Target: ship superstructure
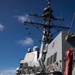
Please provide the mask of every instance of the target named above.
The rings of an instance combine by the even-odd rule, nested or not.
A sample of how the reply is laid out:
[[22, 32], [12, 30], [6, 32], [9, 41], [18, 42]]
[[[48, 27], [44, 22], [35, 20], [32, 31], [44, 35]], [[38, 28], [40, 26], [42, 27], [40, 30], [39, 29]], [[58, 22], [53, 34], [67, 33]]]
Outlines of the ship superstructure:
[[59, 75], [63, 74], [65, 69], [64, 70], [65, 65], [64, 67], [65, 63], [64, 59], [65, 57], [65, 51], [69, 49], [69, 48], [73, 48], [74, 51], [75, 45], [75, 34], [70, 32], [60, 32], [53, 40], [51, 30], [53, 28], [58, 28], [57, 31], [57, 32], [62, 30], [63, 29], [71, 29], [72, 27], [72, 23], [70, 27], [60, 26], [58, 24], [58, 26], [51, 23], [53, 21], [61, 20], [64, 21], [64, 19], [62, 18], [55, 18], [53, 15], [53, 11], [50, 5], [50, 0], [46, 0], [48, 1], [48, 5], [46, 8], [45, 7], [42, 15], [37, 15], [36, 13], [34, 14], [28, 14], [31, 16], [35, 16], [41, 18], [45, 21], [45, 25], [44, 23], [38, 23], [30, 21], [29, 23], [29, 21], [25, 21], [24, 24], [31, 24], [37, 28], [38, 30], [39, 26], [43, 27], [43, 34], [41, 42], [41, 46], [39, 50], [38, 46], [36, 46], [32, 49], [34, 50], [32, 52], [30, 48], [28, 50], [28, 54], [27, 52], [23, 60], [20, 61], [20, 66], [21, 67], [17, 68], [17, 73], [15, 74], [19, 75], [23, 75], [21, 74], [28, 75], [26, 74], [33, 75], [31, 74], [36, 75], [49, 75], [53, 74], [55, 75]]
[[[46, 65], [47, 69], [49, 69], [49, 71], [60, 71], [60, 72], [64, 72], [64, 69], [65, 69], [65, 52], [66, 52], [66, 50], [68, 50], [69, 48], [75, 48], [75, 34], [73, 38], [71, 38], [67, 41], [65, 38], [68, 35], [67, 32], [61, 32], [56, 36], [56, 38], [48, 45], [48, 50], [46, 55], [46, 60], [45, 61], [46, 62], [45, 65]], [[47, 71], [48, 71], [48, 70]]]

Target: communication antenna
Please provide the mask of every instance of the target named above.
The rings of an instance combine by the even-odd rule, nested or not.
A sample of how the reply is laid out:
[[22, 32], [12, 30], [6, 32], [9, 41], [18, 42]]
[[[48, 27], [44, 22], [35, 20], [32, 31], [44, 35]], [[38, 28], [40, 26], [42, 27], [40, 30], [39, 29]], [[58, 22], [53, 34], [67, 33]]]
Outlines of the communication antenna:
[[75, 36], [74, 32], [73, 34], [72, 31], [72, 27], [74, 23], [75, 16], [75, 12], [72, 19], [72, 20], [69, 31], [68, 30], [68, 34], [65, 38], [65, 40], [70, 40], [70, 38], [74, 38]]
[[75, 12], [72, 19], [72, 21], [70, 26], [69, 35], [71, 33], [73, 24], [74, 22], [75, 16]]

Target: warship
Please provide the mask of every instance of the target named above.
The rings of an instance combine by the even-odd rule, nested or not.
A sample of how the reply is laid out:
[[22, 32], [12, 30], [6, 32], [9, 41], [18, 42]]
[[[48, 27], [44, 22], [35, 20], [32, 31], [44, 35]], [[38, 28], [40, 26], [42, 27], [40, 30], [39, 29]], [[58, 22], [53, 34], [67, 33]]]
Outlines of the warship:
[[[75, 14], [74, 14], [71, 25], [68, 27], [57, 25], [53, 24], [53, 21], [57, 21], [59, 20], [63, 21], [65, 20], [61, 17], [57, 18], [53, 16], [53, 11], [50, 4], [50, 0], [47, 0], [48, 4], [48, 6], [44, 8], [43, 13], [42, 15], [39, 15], [35, 13], [33, 14], [29, 14], [29, 16], [32, 16], [40, 18], [44, 20], [46, 22], [44, 23], [39, 23], [31, 21], [24, 21], [25, 26], [27, 24], [32, 25], [38, 29], [39, 31], [39, 27], [43, 27], [42, 36], [41, 44], [40, 49], [38, 46], [34, 46], [33, 48], [33, 52], [30, 47], [29, 49], [28, 47], [28, 51], [25, 56], [24, 59], [23, 58], [20, 62], [20, 66], [16, 69], [16, 75], [74, 75], [75, 73], [75, 66], [74, 68], [75, 62], [75, 33], [70, 30], [72, 30], [72, 26], [74, 22]], [[53, 34], [51, 33], [51, 29], [52, 29], [54, 28], [58, 31], [54, 32], [54, 34], [58, 32], [60, 33], [53, 39]], [[63, 30], [65, 31], [62, 31]]]

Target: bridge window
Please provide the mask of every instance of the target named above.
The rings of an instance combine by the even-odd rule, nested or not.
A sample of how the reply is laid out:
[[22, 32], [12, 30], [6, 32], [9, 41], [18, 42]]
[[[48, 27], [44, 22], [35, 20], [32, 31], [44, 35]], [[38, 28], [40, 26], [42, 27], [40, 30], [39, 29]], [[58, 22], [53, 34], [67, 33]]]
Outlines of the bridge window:
[[47, 67], [49, 64], [49, 57], [47, 60]]
[[53, 58], [53, 54], [50, 58], [50, 64], [52, 64]]
[[57, 53], [57, 52], [53, 54], [55, 55], [51, 55], [47, 60], [47, 66], [52, 64], [52, 63], [56, 62], [57, 57]]
[[57, 51], [53, 56], [53, 63], [56, 62], [57, 55]]

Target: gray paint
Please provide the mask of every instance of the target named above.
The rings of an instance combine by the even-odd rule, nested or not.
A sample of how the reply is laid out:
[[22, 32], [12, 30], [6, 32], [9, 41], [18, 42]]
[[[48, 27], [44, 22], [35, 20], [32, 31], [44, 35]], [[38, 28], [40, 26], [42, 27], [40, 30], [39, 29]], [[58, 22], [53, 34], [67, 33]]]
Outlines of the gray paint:
[[[48, 50], [46, 55], [45, 66], [47, 63], [47, 59], [56, 52], [57, 52], [57, 57], [56, 62], [52, 64], [52, 66], [53, 64], [55, 68], [55, 63], [58, 62], [59, 64], [60, 59], [62, 61], [61, 65], [62, 69], [62, 71], [64, 71], [65, 61], [64, 62], [65, 55], [65, 51], [72, 47], [73, 48], [75, 48], [75, 40], [71, 41], [69, 41], [69, 42], [65, 40], [66, 35], [67, 37], [67, 32], [61, 32], [56, 36], [58, 37], [54, 37], [56, 38], [48, 45]], [[46, 68], [49, 68], [51, 65], [47, 65], [49, 66], [46, 66]], [[53, 42], [54, 44], [53, 48], [52, 49]]]

